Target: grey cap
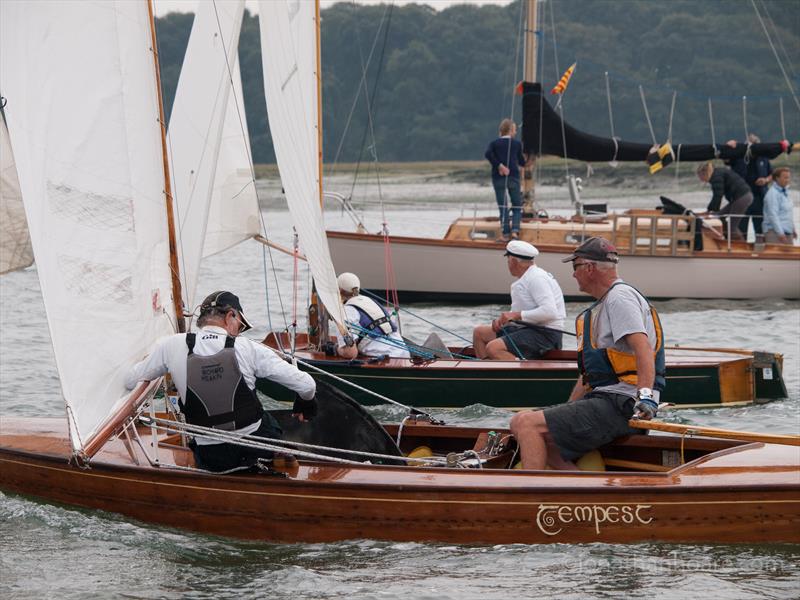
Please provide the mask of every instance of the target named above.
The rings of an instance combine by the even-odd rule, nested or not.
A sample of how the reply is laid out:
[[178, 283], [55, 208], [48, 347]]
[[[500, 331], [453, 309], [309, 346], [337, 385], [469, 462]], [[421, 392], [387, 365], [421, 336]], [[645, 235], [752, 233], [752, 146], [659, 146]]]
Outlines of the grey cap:
[[617, 250], [610, 242], [603, 238], [599, 237], [590, 237], [583, 242], [572, 254], [562, 260], [562, 262], [568, 262], [573, 261], [577, 258], [583, 258], [595, 261], [617, 263], [619, 262], [619, 255]]

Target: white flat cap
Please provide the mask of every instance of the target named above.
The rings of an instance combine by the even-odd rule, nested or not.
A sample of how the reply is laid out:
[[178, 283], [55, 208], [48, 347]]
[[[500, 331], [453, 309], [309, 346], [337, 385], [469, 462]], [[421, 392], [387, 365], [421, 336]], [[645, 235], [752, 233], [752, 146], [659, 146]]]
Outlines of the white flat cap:
[[504, 256], [513, 256], [525, 260], [530, 260], [536, 257], [539, 253], [538, 249], [530, 243], [520, 240], [511, 240], [506, 246], [506, 251]]

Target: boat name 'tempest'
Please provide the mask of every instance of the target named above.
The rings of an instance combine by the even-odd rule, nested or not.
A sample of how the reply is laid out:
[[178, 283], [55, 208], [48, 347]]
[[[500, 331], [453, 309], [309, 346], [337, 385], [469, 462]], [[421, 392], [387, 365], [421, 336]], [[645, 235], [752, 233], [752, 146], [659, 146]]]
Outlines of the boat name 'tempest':
[[537, 525], [542, 532], [549, 536], [556, 535], [562, 531], [561, 524], [580, 523], [593, 523], [597, 534], [600, 534], [600, 523], [618, 523], [631, 524], [636, 522], [647, 525], [653, 521], [653, 517], [643, 516], [640, 511], [651, 509], [651, 505], [577, 505], [540, 504], [536, 518]]

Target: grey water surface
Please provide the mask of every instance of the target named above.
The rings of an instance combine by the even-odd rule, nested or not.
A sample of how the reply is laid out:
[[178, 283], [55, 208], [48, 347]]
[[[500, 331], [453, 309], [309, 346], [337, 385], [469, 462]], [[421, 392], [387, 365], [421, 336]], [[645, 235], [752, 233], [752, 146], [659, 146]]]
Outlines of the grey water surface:
[[[105, 513], [75, 509], [0, 493], [0, 598], [285, 598], [557, 598], [796, 598], [800, 592], [800, 545], [655, 544], [613, 545], [608, 544], [471, 546], [355, 540], [322, 544], [273, 544], [235, 541], [147, 525]], [[709, 301], [673, 300], [658, 303], [669, 344], [760, 349], [784, 353], [789, 399], [750, 407], [682, 410], [661, 415], [671, 422], [779, 433], [800, 433], [800, 302], [775, 299], [754, 301]], [[0, 415], [59, 416], [64, 414], [35, 267], [0, 279]], [[240, 295], [249, 320], [259, 325], [250, 335], [257, 339], [271, 326], [278, 329], [293, 321], [292, 259], [276, 252], [267, 253], [252, 241], [205, 261], [197, 296], [228, 287]], [[399, 202], [367, 213], [370, 230], [388, 221], [392, 232], [440, 236], [455, 215], [472, 210], [471, 205], [428, 206], [425, 210]], [[473, 324], [486, 321], [500, 309], [500, 305], [454, 306], [426, 304], [407, 307], [413, 312], [444, 327], [443, 339], [456, 342], [456, 334], [468, 337]], [[511, 413], [475, 404], [459, 411], [437, 413], [451, 424], [504, 426]], [[264, 212], [268, 237], [286, 245], [292, 242], [289, 214], [278, 206]], [[407, 313], [403, 319], [406, 336], [423, 339], [432, 327]], [[305, 305], [309, 280], [307, 270], [300, 264], [298, 310]], [[333, 210], [326, 218], [334, 228], [350, 229], [349, 217]], [[403, 414], [395, 407], [377, 407], [373, 412], [378, 419], [400, 419]], [[575, 316], [585, 304], [568, 304], [569, 319]], [[165, 506], [163, 510], [181, 510], [181, 506]], [[497, 268], [505, 268], [500, 255]]]

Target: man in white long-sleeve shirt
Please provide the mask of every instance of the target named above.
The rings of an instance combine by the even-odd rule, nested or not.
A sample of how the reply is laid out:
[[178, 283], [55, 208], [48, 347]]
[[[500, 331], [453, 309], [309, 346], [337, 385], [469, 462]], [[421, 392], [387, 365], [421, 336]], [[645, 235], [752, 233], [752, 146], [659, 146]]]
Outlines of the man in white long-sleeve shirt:
[[511, 310], [504, 312], [489, 325], [478, 325], [473, 332], [473, 343], [477, 357], [499, 360], [530, 359], [538, 358], [548, 351], [562, 348], [562, 332], [566, 315], [563, 293], [558, 283], [552, 275], [534, 264], [538, 251], [532, 244], [519, 240], [513, 240], [506, 245], [507, 266], [510, 274], [518, 279], [511, 284]]
[[[256, 378], [268, 378], [298, 393], [293, 412], [302, 420], [312, 418], [316, 411], [316, 385], [312, 377], [286, 362], [270, 349], [249, 339], [237, 336], [250, 328], [237, 295], [221, 290], [210, 295], [201, 304], [197, 332], [172, 335], [159, 340], [150, 355], [131, 369], [126, 380], [127, 389], [133, 389], [139, 381], [146, 381], [170, 373], [180, 396], [180, 407], [188, 423], [217, 429], [232, 433], [270, 438], [281, 437], [282, 431], [274, 418], [264, 410], [254, 391]], [[271, 458], [270, 452], [197, 436], [193, 450], [199, 467], [214, 471], [222, 471], [254, 464], [257, 458]]]

